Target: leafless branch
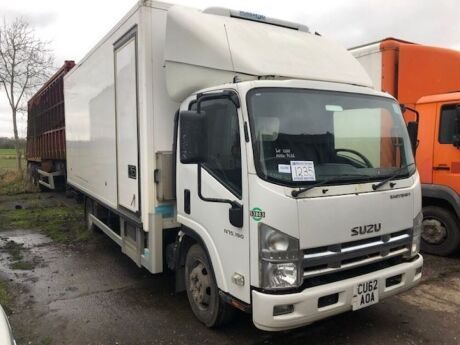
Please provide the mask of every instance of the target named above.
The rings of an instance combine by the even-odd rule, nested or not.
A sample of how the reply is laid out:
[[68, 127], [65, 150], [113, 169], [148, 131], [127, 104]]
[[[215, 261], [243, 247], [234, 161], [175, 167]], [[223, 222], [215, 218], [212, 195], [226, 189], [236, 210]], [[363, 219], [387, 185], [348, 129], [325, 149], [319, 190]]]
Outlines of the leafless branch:
[[53, 67], [53, 55], [49, 47], [49, 42], [43, 41], [36, 37], [35, 32], [23, 18], [18, 18], [9, 24], [4, 18], [2, 26], [0, 24], [0, 88], [4, 89], [11, 108], [14, 132], [14, 136], [17, 143], [17, 167], [19, 172], [21, 172], [19, 142], [17, 123], [17, 114], [25, 108], [25, 101], [24, 96], [32, 94], [35, 90], [47, 80]]

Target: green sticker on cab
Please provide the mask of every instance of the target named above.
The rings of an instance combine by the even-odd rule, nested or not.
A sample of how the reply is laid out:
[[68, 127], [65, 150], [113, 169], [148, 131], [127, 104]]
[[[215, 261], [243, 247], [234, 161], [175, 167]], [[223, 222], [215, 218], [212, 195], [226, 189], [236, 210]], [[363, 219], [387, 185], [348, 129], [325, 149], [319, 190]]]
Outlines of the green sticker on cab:
[[254, 207], [251, 211], [250, 209], [250, 215], [254, 221], [259, 221], [263, 218], [265, 217], [265, 211], [264, 211], [258, 207]]

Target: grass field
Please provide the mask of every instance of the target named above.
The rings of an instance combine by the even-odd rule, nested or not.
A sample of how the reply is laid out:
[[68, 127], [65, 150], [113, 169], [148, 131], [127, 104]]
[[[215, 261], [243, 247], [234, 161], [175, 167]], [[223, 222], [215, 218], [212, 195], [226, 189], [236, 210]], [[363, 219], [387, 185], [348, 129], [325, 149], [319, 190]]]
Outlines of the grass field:
[[[0, 149], [0, 173], [9, 170], [14, 170], [16, 167], [16, 158], [15, 149]], [[25, 164], [26, 164], [25, 160], [23, 158], [23, 168], [25, 168]]]
[[6, 149], [0, 148], [0, 156], [4, 156], [6, 157], [10, 156], [15, 157], [15, 149]]

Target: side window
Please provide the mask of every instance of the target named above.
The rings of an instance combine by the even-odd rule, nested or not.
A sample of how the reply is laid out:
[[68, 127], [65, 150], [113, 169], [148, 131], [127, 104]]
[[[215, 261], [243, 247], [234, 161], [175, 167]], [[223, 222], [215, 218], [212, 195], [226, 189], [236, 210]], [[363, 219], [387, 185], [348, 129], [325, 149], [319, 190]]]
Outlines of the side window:
[[[239, 129], [238, 114], [235, 106], [230, 100], [220, 99], [218, 100], [212, 100], [201, 102], [201, 111], [205, 112], [207, 119], [207, 131], [208, 135], [206, 163], [202, 164], [204, 168], [240, 199], [242, 194], [241, 152], [240, 136]], [[192, 105], [192, 109], [197, 107]]]
[[439, 129], [439, 144], [453, 144], [453, 136], [457, 133], [456, 112], [456, 105], [449, 105], [447, 106], [442, 106], [441, 113]]

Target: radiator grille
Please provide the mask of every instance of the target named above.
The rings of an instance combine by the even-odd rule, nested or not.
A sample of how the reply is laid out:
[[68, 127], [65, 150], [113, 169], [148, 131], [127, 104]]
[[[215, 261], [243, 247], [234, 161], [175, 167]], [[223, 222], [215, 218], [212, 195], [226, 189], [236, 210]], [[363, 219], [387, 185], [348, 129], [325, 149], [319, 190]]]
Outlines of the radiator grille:
[[410, 248], [412, 241], [412, 229], [407, 229], [390, 234], [327, 246], [307, 249], [303, 250], [303, 278], [309, 278], [324, 275], [351, 269], [358, 267], [372, 264], [381, 261], [397, 257], [401, 257], [410, 252]]

